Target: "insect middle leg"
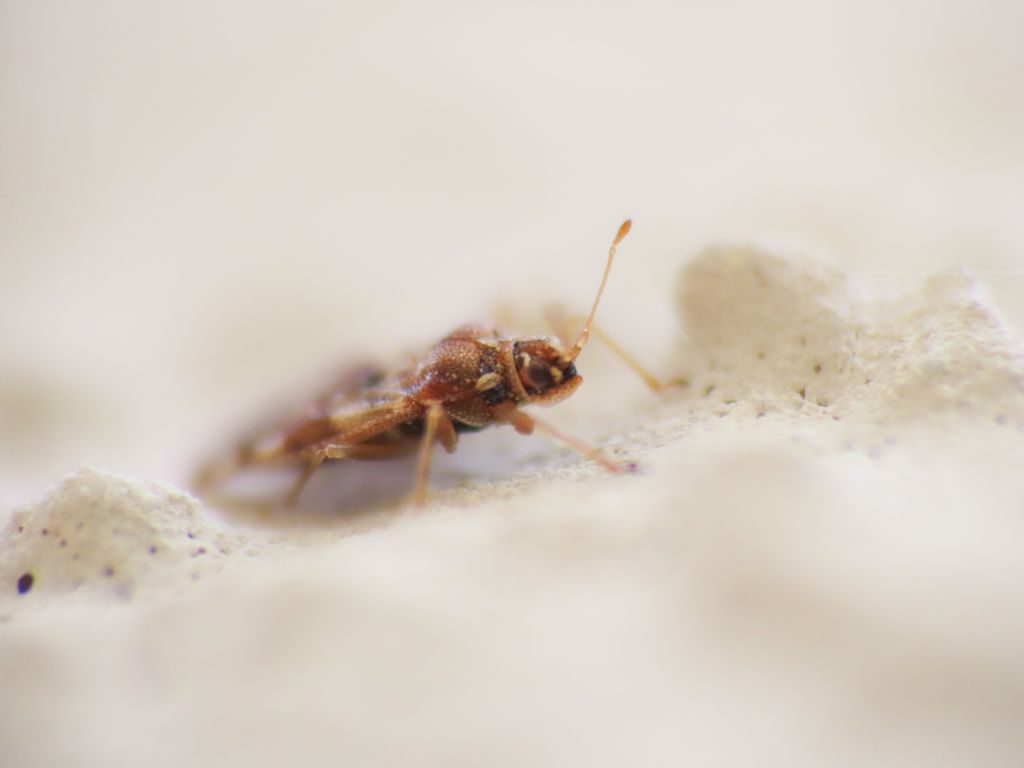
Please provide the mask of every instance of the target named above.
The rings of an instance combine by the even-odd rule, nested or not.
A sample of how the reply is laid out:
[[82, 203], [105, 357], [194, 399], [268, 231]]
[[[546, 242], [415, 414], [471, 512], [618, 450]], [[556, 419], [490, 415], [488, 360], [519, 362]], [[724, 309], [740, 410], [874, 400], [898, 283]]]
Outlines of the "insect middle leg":
[[433, 444], [435, 439], [442, 443], [448, 453], [454, 453], [457, 442], [457, 434], [451, 420], [445, 412], [443, 406], [438, 403], [432, 403], [428, 408], [418, 454], [412, 502], [414, 506], [424, 506], [426, 499], [426, 492], [431, 462]]

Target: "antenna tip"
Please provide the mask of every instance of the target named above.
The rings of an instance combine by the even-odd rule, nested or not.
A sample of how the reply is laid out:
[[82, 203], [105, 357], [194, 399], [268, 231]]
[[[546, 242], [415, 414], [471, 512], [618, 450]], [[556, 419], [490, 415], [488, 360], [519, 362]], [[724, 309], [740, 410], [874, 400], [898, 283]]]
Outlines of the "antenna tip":
[[614, 240], [614, 245], [617, 246], [629, 233], [631, 229], [632, 223], [631, 219], [627, 219], [621, 225]]

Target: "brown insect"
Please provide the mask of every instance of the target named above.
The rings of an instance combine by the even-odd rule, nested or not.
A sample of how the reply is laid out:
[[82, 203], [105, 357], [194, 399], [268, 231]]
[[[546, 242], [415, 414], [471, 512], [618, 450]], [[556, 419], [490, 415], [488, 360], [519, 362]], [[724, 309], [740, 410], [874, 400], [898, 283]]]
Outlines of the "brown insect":
[[[336, 387], [317, 400], [303, 418], [243, 443], [230, 458], [209, 465], [200, 471], [196, 484], [203, 488], [244, 468], [262, 465], [298, 464], [302, 469], [286, 499], [293, 504], [309, 478], [325, 460], [376, 460], [392, 458], [418, 450], [413, 501], [420, 506], [425, 500], [433, 444], [439, 441], [449, 454], [455, 451], [460, 434], [506, 423], [525, 436], [538, 428], [615, 473], [624, 469], [590, 446], [520, 409], [527, 404], [553, 405], [571, 395], [582, 382], [574, 362], [587, 343], [593, 326], [593, 319], [603, 293], [618, 245], [630, 231], [631, 221], [622, 223], [609, 249], [603, 277], [586, 321], [573, 344], [546, 338], [505, 337], [495, 329], [477, 325], [461, 326], [437, 343], [422, 360], [394, 374], [372, 367], [349, 371]], [[624, 351], [602, 335], [612, 348], [656, 390], [663, 386], [636, 364]]]

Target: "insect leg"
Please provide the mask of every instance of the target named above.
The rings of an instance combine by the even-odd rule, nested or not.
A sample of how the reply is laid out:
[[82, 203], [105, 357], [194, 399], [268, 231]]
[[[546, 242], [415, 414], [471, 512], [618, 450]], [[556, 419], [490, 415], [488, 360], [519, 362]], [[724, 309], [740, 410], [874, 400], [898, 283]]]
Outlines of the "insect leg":
[[394, 457], [404, 452], [402, 445], [357, 443], [352, 445], [340, 444], [329, 444], [321, 446], [312, 452], [301, 474], [295, 481], [286, 498], [286, 506], [294, 506], [301, 491], [312, 475], [326, 459], [382, 459]]
[[442, 405], [438, 403], [432, 403], [428, 408], [425, 418], [425, 425], [418, 454], [414, 489], [412, 497], [412, 501], [415, 506], [423, 506], [426, 499], [426, 491], [430, 468], [433, 443], [438, 435], [450, 453], [454, 450], [454, 442], [455, 432], [451, 421], [445, 413]]
[[[673, 386], [685, 386], [689, 383], [687, 379], [680, 378], [663, 381], [655, 376], [643, 366], [628, 352], [603, 331], [595, 322], [591, 321], [590, 332], [597, 338], [627, 366], [637, 374], [652, 391], [661, 392]], [[566, 340], [572, 338], [572, 329], [586, 319], [582, 316], [566, 317], [559, 307], [550, 307], [546, 312], [548, 321], [557, 336], [562, 342], [563, 346], [567, 344]]]
[[293, 507], [297, 501], [301, 491], [312, 475], [328, 456], [324, 449], [319, 449], [313, 452], [299, 476], [294, 482], [285, 498], [285, 506], [289, 507]]
[[532, 433], [535, 427], [567, 445], [586, 457], [599, 463], [608, 470], [614, 472], [621, 472], [624, 468], [608, 459], [597, 449], [578, 439], [562, 432], [550, 424], [522, 411], [516, 410], [509, 417], [511, 425], [521, 434], [528, 435]]
[[599, 327], [592, 322], [591, 329], [595, 336], [641, 378], [650, 389], [655, 392], [660, 392], [672, 386], [687, 386], [689, 381], [682, 377], [664, 381], [656, 377], [638, 362], [622, 347], [612, 339]]
[[192, 476], [191, 485], [200, 494], [218, 486], [238, 471], [241, 467], [241, 463], [234, 455], [227, 459], [207, 462], [201, 466]]
[[421, 408], [418, 404], [394, 401], [380, 404], [364, 410], [330, 416], [324, 425], [312, 420], [289, 435], [279, 449], [287, 455], [290, 444], [296, 442], [295, 435], [303, 435], [306, 430], [317, 436], [328, 430], [335, 433], [319, 442], [295, 452], [307, 463], [286, 498], [286, 504], [293, 505], [302, 489], [313, 473], [326, 458], [378, 458], [395, 454], [394, 448], [390, 446], [379, 452], [380, 446], [367, 444], [366, 440], [377, 435], [417, 414]]
[[223, 458], [209, 461], [204, 464], [193, 474], [192, 485], [199, 492], [206, 492], [220, 485], [239, 472], [251, 466], [259, 464], [287, 463], [294, 462], [296, 457], [284, 455], [279, 450], [262, 448], [255, 440], [242, 443]]

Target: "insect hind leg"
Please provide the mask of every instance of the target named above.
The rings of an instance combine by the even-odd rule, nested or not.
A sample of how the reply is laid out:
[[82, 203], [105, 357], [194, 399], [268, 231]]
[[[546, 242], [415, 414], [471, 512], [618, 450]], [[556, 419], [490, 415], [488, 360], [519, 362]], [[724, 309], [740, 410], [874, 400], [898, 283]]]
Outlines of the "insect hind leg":
[[284, 502], [285, 506], [290, 508], [295, 506], [302, 490], [313, 474], [328, 456], [324, 449], [319, 449], [314, 451], [307, 461], [300, 474], [293, 483], [285, 497]]
[[297, 477], [285, 498], [285, 506], [294, 507], [303, 489], [312, 476], [326, 459], [337, 460], [347, 459], [360, 460], [371, 460], [392, 458], [405, 452], [401, 444], [386, 443], [382, 444], [365, 443], [347, 444], [330, 443], [321, 446], [308, 453], [301, 474]]
[[191, 485], [198, 493], [205, 493], [220, 486], [237, 474], [251, 466], [263, 464], [287, 463], [287, 459], [278, 452], [269, 452], [262, 450], [255, 442], [245, 442], [225, 457], [205, 462], [192, 476]]

